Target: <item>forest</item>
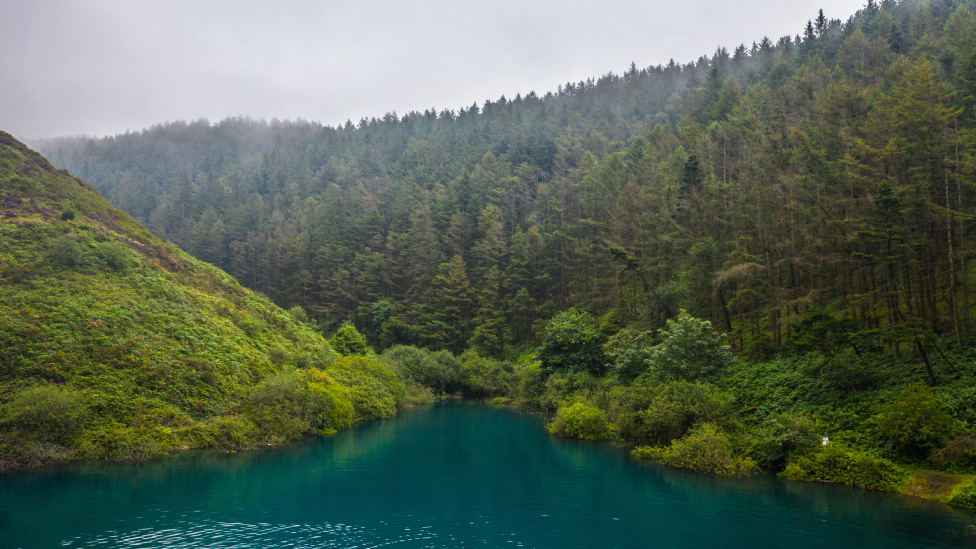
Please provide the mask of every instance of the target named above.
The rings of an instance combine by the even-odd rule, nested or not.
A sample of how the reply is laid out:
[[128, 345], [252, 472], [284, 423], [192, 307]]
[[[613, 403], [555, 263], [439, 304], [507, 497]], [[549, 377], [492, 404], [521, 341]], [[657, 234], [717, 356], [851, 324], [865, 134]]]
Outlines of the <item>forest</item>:
[[[65, 137], [32, 144], [55, 164], [92, 183], [108, 200], [193, 256], [219, 267], [284, 308], [298, 307], [324, 335], [352, 327], [411, 377], [436, 390], [520, 399], [557, 413], [553, 432], [586, 438], [620, 436], [639, 445], [637, 454], [680, 465], [682, 449], [666, 444], [708, 439], [794, 478], [829, 478], [850, 463], [872, 463], [861, 479], [837, 481], [893, 489], [907, 478], [887, 459], [972, 474], [974, 300], [970, 290], [976, 222], [976, 2], [969, 0], [872, 0], [845, 22], [818, 12], [797, 35], [762, 39], [681, 62], [628, 70], [464, 107], [370, 117], [335, 127], [307, 121], [205, 120], [161, 124], [145, 130], [102, 138]], [[817, 432], [840, 436], [854, 450], [812, 453]], [[686, 410], [670, 423], [648, 426], [649, 416], [674, 408]], [[734, 460], [708, 470], [742, 474], [757, 464]], [[705, 359], [716, 371], [687, 370]], [[643, 415], [624, 414], [624, 406], [639, 407]], [[928, 432], [910, 440], [898, 433]], [[926, 410], [920, 420], [905, 410]]]

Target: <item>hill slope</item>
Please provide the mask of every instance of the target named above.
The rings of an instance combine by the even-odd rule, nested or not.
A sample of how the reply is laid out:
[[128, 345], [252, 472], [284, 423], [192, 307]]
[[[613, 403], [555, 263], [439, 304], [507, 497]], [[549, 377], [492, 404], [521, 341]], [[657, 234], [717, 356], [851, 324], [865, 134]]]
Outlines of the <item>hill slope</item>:
[[[348, 426], [353, 420], [390, 415], [403, 398], [402, 386], [390, 371], [370, 359], [338, 358], [318, 332], [260, 295], [244, 288], [224, 272], [193, 258], [149, 233], [142, 225], [109, 204], [91, 185], [60, 170], [4, 132], [0, 134], [0, 367], [0, 466], [33, 465], [75, 457], [124, 459], [148, 457], [179, 447], [242, 447], [285, 440], [307, 433]], [[294, 403], [295, 393], [303, 396], [301, 406]]]

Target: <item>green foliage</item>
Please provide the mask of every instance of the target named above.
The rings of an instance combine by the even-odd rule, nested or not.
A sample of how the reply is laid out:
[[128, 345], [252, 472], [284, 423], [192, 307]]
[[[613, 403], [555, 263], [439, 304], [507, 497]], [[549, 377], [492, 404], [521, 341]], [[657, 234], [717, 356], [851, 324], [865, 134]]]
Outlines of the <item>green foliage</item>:
[[286, 350], [280, 347], [274, 347], [269, 350], [269, 359], [274, 365], [281, 366], [289, 362], [290, 358]]
[[383, 418], [395, 415], [397, 407], [403, 404], [407, 396], [406, 388], [393, 371], [375, 357], [344, 356], [334, 362], [326, 371], [331, 376], [340, 384], [349, 390], [349, 398], [353, 405], [357, 421]]
[[299, 323], [306, 324], [309, 322], [309, 318], [305, 310], [299, 305], [296, 305], [288, 309], [288, 313], [294, 321]]
[[123, 245], [117, 242], [109, 242], [101, 244], [98, 248], [98, 253], [102, 260], [113, 270], [117, 272], [125, 272], [131, 265], [133, 260], [131, 251]]
[[947, 499], [947, 502], [951, 504], [972, 509], [976, 509], [976, 480], [972, 480], [960, 484], [955, 487]]
[[645, 362], [649, 372], [664, 380], [714, 380], [723, 374], [727, 367], [736, 361], [729, 346], [722, 344], [722, 336], [712, 328], [711, 322], [692, 317], [682, 309], [676, 319], [668, 319], [667, 328], [661, 331], [662, 342], [651, 349], [649, 358]]
[[618, 379], [623, 382], [630, 382], [647, 372], [647, 366], [646, 362], [651, 356], [654, 343], [653, 335], [649, 332], [643, 330], [631, 328], [625, 328], [608, 339], [604, 346], [604, 353]]
[[632, 451], [633, 457], [650, 459], [669, 466], [703, 472], [735, 477], [748, 476], [759, 471], [758, 465], [749, 457], [738, 456], [732, 440], [729, 435], [714, 423], [703, 423], [689, 432], [683, 438], [673, 441], [669, 446], [659, 447], [639, 446]]
[[195, 447], [214, 448], [225, 450], [235, 450], [252, 448], [257, 444], [259, 432], [257, 427], [252, 421], [245, 417], [235, 417], [219, 417], [209, 421], [202, 422], [194, 426], [188, 434], [188, 438]]
[[563, 371], [577, 371], [588, 372], [599, 375], [605, 367], [605, 359], [603, 353], [603, 340], [593, 317], [586, 311], [572, 309], [554, 316], [546, 325], [546, 332], [541, 346], [538, 351], [538, 357], [545, 369], [550, 372]]
[[[248, 395], [247, 416], [258, 428], [262, 438], [272, 440], [292, 440], [307, 434], [330, 432], [347, 427], [353, 423], [355, 402], [372, 396], [361, 391], [354, 395], [352, 391], [326, 373], [315, 369], [300, 371], [293, 371], [271, 376], [252, 388]], [[381, 398], [392, 400], [392, 396], [379, 381], [372, 380], [371, 389], [381, 393]]]
[[908, 456], [923, 457], [932, 450], [943, 446], [964, 430], [959, 421], [950, 414], [945, 404], [941, 402], [930, 388], [919, 384], [912, 384], [902, 389], [897, 399], [882, 405], [874, 419], [879, 435], [893, 446], [895, 450]]
[[790, 456], [798, 452], [804, 452], [818, 447], [822, 441], [815, 424], [811, 419], [800, 414], [790, 413], [781, 413], [767, 419], [763, 425], [758, 429], [759, 442], [754, 451], [756, 459], [762, 466], [777, 470], [781, 470]]
[[581, 402], [577, 402], [569, 406], [559, 408], [553, 422], [549, 427], [550, 433], [562, 437], [586, 440], [603, 440], [613, 438], [612, 428], [607, 420], [604, 411]]
[[683, 436], [695, 425], [701, 423], [712, 423], [721, 424], [727, 421], [733, 412], [731, 395], [710, 384], [682, 381], [656, 382], [648, 380], [640, 380], [624, 392], [621, 400], [622, 406], [615, 421], [619, 426], [621, 437], [641, 445], [663, 445]]
[[790, 460], [784, 470], [778, 476], [791, 480], [822, 480], [877, 490], [898, 492], [911, 475], [909, 471], [898, 466], [888, 460], [876, 457], [864, 452], [852, 450], [839, 443], [832, 442], [813, 451], [806, 452]]
[[21, 389], [0, 411], [0, 426], [13, 437], [30, 441], [66, 443], [71, 441], [85, 426], [90, 419], [90, 413], [85, 395], [79, 390], [49, 385]]
[[509, 363], [479, 356], [473, 351], [467, 351], [460, 358], [461, 363], [457, 373], [457, 379], [466, 394], [487, 397], [508, 393], [510, 376], [512, 368]]
[[349, 323], [344, 323], [336, 332], [329, 342], [332, 349], [342, 355], [349, 355], [364, 356], [373, 352], [365, 337], [361, 334]]
[[69, 268], [80, 264], [82, 260], [81, 249], [78, 243], [70, 237], [64, 236], [53, 241], [50, 247], [50, 253], [51, 257], [56, 263]]

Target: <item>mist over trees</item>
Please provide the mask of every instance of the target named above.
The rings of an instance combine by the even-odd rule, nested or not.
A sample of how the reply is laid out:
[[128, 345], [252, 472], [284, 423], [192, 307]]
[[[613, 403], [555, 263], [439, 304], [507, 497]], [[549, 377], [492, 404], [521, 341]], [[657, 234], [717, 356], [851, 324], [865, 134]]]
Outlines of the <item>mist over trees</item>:
[[682, 309], [728, 333], [735, 352], [762, 359], [788, 344], [828, 353], [839, 347], [892, 354], [920, 353], [935, 384], [940, 372], [929, 360], [935, 333], [966, 343], [974, 323], [970, 290], [976, 131], [976, 3], [971, 0], [873, 1], [845, 22], [819, 12], [797, 36], [767, 37], [685, 63], [646, 67], [558, 86], [556, 92], [522, 94], [456, 110], [392, 113], [333, 128], [308, 121], [255, 121], [247, 118], [173, 123], [103, 139], [63, 138], [35, 144], [51, 161], [97, 186], [106, 198], [200, 259], [213, 263], [285, 308], [299, 305], [329, 333], [349, 320], [377, 347], [411, 344], [458, 353], [472, 346], [485, 356], [505, 357], [521, 345], [540, 341], [543, 323], [561, 311], [583, 309], [598, 319], [598, 331], [609, 335], [631, 325], [660, 329]]

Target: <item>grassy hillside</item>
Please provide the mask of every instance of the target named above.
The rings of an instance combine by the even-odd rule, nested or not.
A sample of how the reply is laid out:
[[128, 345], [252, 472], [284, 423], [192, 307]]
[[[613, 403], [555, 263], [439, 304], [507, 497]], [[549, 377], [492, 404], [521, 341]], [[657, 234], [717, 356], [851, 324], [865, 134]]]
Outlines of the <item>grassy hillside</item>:
[[354, 420], [392, 415], [406, 395], [395, 375], [373, 359], [337, 355], [296, 309], [290, 315], [263, 296], [241, 287], [232, 277], [150, 234], [142, 225], [108, 203], [91, 185], [58, 169], [6, 133], [0, 132], [0, 437], [0, 468], [39, 464], [76, 458], [140, 459], [184, 447], [251, 447], [347, 426]]

